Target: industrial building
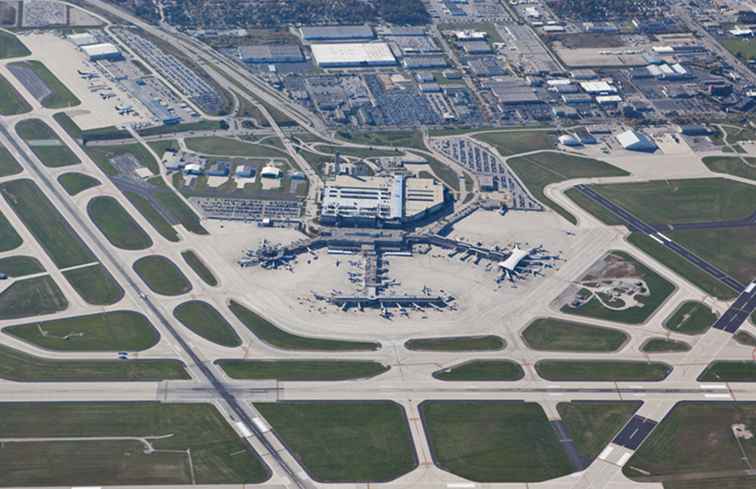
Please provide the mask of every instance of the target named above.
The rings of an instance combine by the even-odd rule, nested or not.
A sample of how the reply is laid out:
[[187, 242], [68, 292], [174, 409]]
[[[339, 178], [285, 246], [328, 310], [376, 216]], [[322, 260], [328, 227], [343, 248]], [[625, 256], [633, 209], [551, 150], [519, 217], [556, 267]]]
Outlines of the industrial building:
[[336, 25], [332, 26], [304, 26], [300, 28], [303, 41], [308, 42], [319, 42], [324, 41], [335, 42], [358, 41], [366, 41], [375, 39], [375, 34], [372, 28], [368, 25]]
[[65, 37], [70, 41], [76, 45], [77, 47], [81, 47], [89, 45], [97, 44], [98, 40], [90, 33], [76, 33]]
[[341, 175], [324, 188], [322, 202], [321, 223], [328, 225], [346, 226], [387, 227], [399, 227], [424, 218], [442, 209], [446, 201], [444, 188], [441, 184], [430, 178], [409, 178], [402, 175], [395, 175], [391, 177], [356, 177]]
[[239, 49], [239, 57], [242, 62], [253, 64], [263, 64], [292, 63], [304, 61], [304, 56], [299, 46], [294, 44], [281, 44], [279, 45], [259, 45], [241, 46]]
[[352, 43], [320, 44], [312, 45], [311, 47], [314, 59], [320, 67], [326, 68], [376, 66], [393, 66], [397, 64], [397, 61], [388, 45], [382, 42], [374, 43]]
[[96, 44], [86, 45], [81, 48], [83, 52], [87, 55], [90, 61], [107, 60], [119, 60], [123, 58], [121, 51], [111, 43], [100, 43]]
[[652, 152], [658, 148], [655, 142], [648, 136], [642, 133], [632, 130], [628, 130], [616, 136], [617, 141], [621, 144], [624, 149], [635, 151]]

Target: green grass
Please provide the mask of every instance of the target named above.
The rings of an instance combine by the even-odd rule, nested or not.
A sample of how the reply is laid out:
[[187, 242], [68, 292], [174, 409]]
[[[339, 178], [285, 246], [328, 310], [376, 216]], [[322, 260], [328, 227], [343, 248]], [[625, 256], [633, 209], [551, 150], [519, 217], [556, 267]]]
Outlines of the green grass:
[[699, 376], [698, 380], [704, 382], [709, 381], [732, 382], [756, 382], [756, 361], [715, 361], [708, 365], [704, 372]]
[[141, 143], [133, 143], [108, 146], [102, 145], [87, 145], [85, 150], [90, 157], [98, 166], [101, 170], [109, 176], [114, 176], [118, 174], [117, 170], [113, 165], [110, 160], [117, 157], [127, 155], [132, 155], [142, 166], [148, 168], [155, 176], [160, 174], [158, 163], [149, 151]]
[[0, 252], [5, 252], [10, 251], [20, 246], [23, 242], [22, 238], [20, 237], [6, 217], [0, 211]]
[[619, 330], [552, 318], [540, 318], [532, 322], [522, 334], [523, 338], [530, 348], [537, 350], [548, 351], [601, 352], [610, 352], [618, 350], [628, 339], [628, 335]]
[[182, 200], [180, 198], [173, 189], [168, 187], [159, 176], [149, 180], [149, 182], [158, 188], [154, 195], [161, 207], [171, 213], [179, 222], [186, 229], [190, 232], [200, 235], [208, 235], [207, 231], [201, 224], [199, 218], [192, 208]]
[[378, 482], [389, 481], [409, 472], [417, 466], [410, 430], [403, 407], [395, 403], [383, 401], [337, 402], [299, 402], [255, 403], [256, 407], [311, 477], [320, 482]]
[[390, 367], [374, 361], [340, 360], [250, 360], [229, 359], [216, 361], [230, 378], [248, 380], [275, 379], [281, 381], [335, 381], [372, 378], [388, 371]]
[[226, 156], [252, 157], [263, 158], [287, 158], [287, 153], [279, 149], [274, 149], [269, 146], [260, 145], [241, 141], [236, 139], [221, 137], [194, 137], [185, 140], [188, 149], [204, 154]]
[[237, 347], [241, 345], [241, 340], [233, 328], [219, 312], [212, 306], [205, 302], [197, 300], [192, 300], [181, 304], [175, 308], [174, 315], [181, 323], [193, 332], [207, 340], [226, 347]]
[[[19, 438], [110, 437], [146, 437], [173, 435], [150, 441], [157, 452], [144, 453], [144, 445], [136, 441], [96, 440], [5, 443], [0, 456], [0, 468], [4, 485], [58, 486], [63, 485], [97, 485], [210, 484], [261, 483], [269, 477], [269, 471], [256, 453], [251, 453], [213, 404], [179, 404], [151, 402], [50, 403], [5, 403], [0, 406], [4, 436]], [[192, 481], [192, 471], [197, 479]]]
[[685, 352], [690, 351], [691, 347], [688, 343], [664, 338], [652, 338], [643, 344], [640, 351], [647, 353], [662, 353]]
[[697, 179], [669, 180], [612, 184], [591, 185], [592, 189], [633, 214], [640, 219], [649, 223], [684, 223], [746, 218], [754, 212], [753, 204], [756, 200], [756, 187], [740, 182], [719, 178], [701, 178]]
[[738, 58], [746, 62], [750, 61], [752, 59], [756, 58], [756, 43], [753, 43], [751, 39], [742, 39], [733, 37], [721, 40], [721, 44], [729, 51]]
[[643, 403], [639, 401], [614, 402], [592, 401], [574, 401], [557, 404], [557, 410], [579, 453], [586, 466], [595, 459], [640, 407]]
[[155, 208], [149, 200], [138, 194], [133, 192], [125, 192], [124, 195], [131, 203], [159, 234], [169, 241], [176, 242], [180, 240], [179, 236], [175, 229]]
[[671, 316], [664, 321], [664, 326], [668, 329], [675, 332], [691, 335], [699, 335], [705, 333], [713, 325], [717, 318], [713, 311], [705, 304], [695, 301], [686, 301], [679, 306]]
[[175, 296], [185, 294], [192, 290], [191, 284], [177, 266], [169, 259], [163, 256], [157, 255], [150, 255], [139, 259], [134, 263], [133, 268], [140, 277], [151, 290], [156, 293], [169, 296]]
[[45, 270], [43, 266], [36, 258], [29, 256], [8, 256], [10, 257], [0, 258], [0, 272], [4, 273], [10, 277], [14, 277], [15, 278], [44, 272]]
[[91, 199], [87, 206], [87, 211], [90, 218], [112, 245], [125, 250], [143, 250], [152, 246], [153, 242], [149, 236], [141, 227], [127, 212], [115, 198], [108, 196], [102, 196]]
[[612, 226], [624, 225], [624, 222], [604, 207], [587, 197], [575, 188], [571, 188], [565, 192], [565, 195], [583, 209], [587, 211], [605, 224]]
[[102, 183], [95, 178], [81, 173], [73, 172], [65, 173], [58, 177], [58, 181], [70, 196], [74, 196], [84, 191], [94, 187], [98, 186]]
[[13, 283], [0, 294], [0, 319], [14, 319], [55, 313], [65, 310], [68, 306], [68, 302], [59, 287], [50, 276], [45, 276], [23, 279]]
[[45, 84], [50, 89], [52, 93], [40, 101], [44, 108], [48, 108], [55, 109], [72, 107], [80, 105], [80, 100], [41, 62], [34, 60], [13, 63], [11, 64], [23, 66], [32, 70]]
[[448, 352], [463, 351], [493, 351], [505, 349], [506, 343], [501, 337], [493, 335], [486, 335], [488, 336], [447, 337], [412, 339], [405, 342], [404, 347], [410, 350], [421, 351], [444, 351]]
[[703, 157], [703, 163], [713, 172], [728, 174], [752, 180], [756, 180], [756, 158], [726, 157], [722, 156]]
[[380, 343], [351, 341], [306, 337], [292, 334], [277, 327], [267, 320], [236, 302], [231, 301], [229, 307], [236, 317], [260, 340], [276, 348], [285, 350], [326, 351], [377, 351], [381, 347]]
[[507, 131], [503, 132], [487, 132], [475, 135], [474, 138], [494, 146], [503, 157], [540, 150], [556, 149], [558, 138], [557, 133], [550, 131]]
[[756, 338], [752, 334], [742, 330], [739, 330], [733, 337], [735, 341], [742, 345], [756, 348]]
[[2, 331], [41, 348], [57, 351], [143, 351], [155, 346], [160, 339], [160, 335], [145, 316], [137, 312], [124, 310], [66, 318], [7, 327]]
[[0, 114], [5, 116], [22, 114], [31, 111], [32, 107], [28, 104], [21, 94], [17, 91], [5, 77], [0, 76]]
[[355, 132], [347, 131], [339, 131], [338, 136], [351, 143], [375, 146], [385, 146], [397, 148], [404, 147], [425, 150], [427, 149], [423, 141], [422, 134], [419, 130], [395, 130], [393, 131]]
[[[76, 165], [82, 162], [79, 159], [73, 152], [57, 135], [46, 123], [38, 119], [24, 119], [16, 125], [17, 134], [29, 144], [31, 150], [40, 160], [46, 167], [55, 168]], [[44, 141], [46, 144], [37, 144], [36, 141]]]
[[181, 255], [194, 272], [209, 286], [217, 286], [218, 282], [211, 270], [207, 266], [198, 255], [191, 250], [185, 250]]
[[549, 381], [660, 381], [665, 379], [673, 368], [663, 363], [653, 362], [598, 360], [541, 360], [535, 364], [536, 370], [540, 376]]
[[442, 469], [474, 482], [539, 482], [569, 474], [572, 469], [555, 432], [540, 405], [534, 403], [502, 401], [426, 401], [418, 406], [429, 442], [435, 464]]
[[16, 160], [4, 146], [0, 145], [0, 177], [12, 176], [22, 172], [23, 169]]
[[584, 317], [614, 321], [629, 324], [640, 324], [648, 320], [659, 307], [672, 293], [675, 289], [674, 285], [639, 262], [625, 252], [614, 250], [609, 254], [621, 258], [624, 263], [631, 263], [635, 268], [638, 277], [644, 280], [650, 292], [650, 296], [636, 298], [643, 306], [636, 306], [621, 310], [614, 310], [607, 308], [595, 297], [577, 309], [573, 308], [570, 304], [566, 304], [561, 308], [562, 312]]
[[547, 197], [543, 191], [546, 186], [555, 183], [578, 178], [627, 176], [627, 172], [602, 161], [574, 156], [562, 153], [542, 152], [530, 155], [518, 157], [508, 160], [508, 164], [537, 199], [551, 208], [571, 223], [576, 224], [577, 220], [573, 215]]
[[182, 132], [216, 130], [221, 129], [221, 121], [206, 120], [202, 120], [197, 122], [185, 123], [166, 126], [158, 126], [145, 129], [138, 131], [141, 137], [145, 137]]
[[747, 284], [756, 277], [756, 247], [752, 245], [756, 240], [756, 226], [750, 226], [722, 229], [710, 229], [680, 230], [667, 233], [670, 238], [702, 258], [710, 262], [742, 283]]
[[82, 130], [74, 120], [64, 112], [60, 112], [53, 115], [54, 120], [68, 133], [70, 137], [85, 143], [89, 141], [94, 141], [106, 139], [131, 139], [131, 135], [127, 130], [118, 129], [114, 126], [110, 126], [94, 129], [86, 130]]
[[0, 31], [0, 59], [14, 58], [27, 56], [31, 54], [30, 50], [13, 34], [4, 31]]
[[18, 382], [107, 382], [182, 380], [190, 379], [182, 362], [177, 360], [56, 360], [33, 356], [0, 344], [0, 378]]
[[63, 272], [64, 276], [85, 302], [91, 305], [102, 306], [111, 305], [120, 301], [125, 295], [124, 291], [118, 283], [106, 268], [99, 263], [94, 265], [68, 270]]
[[[730, 477], [737, 475], [744, 477], [746, 473], [736, 474], [751, 468], [749, 464], [743, 457], [753, 461], [756, 456], [756, 439], [740, 439], [740, 444], [733, 436], [732, 425], [742, 423], [751, 431], [756, 424], [756, 404], [745, 402], [691, 402], [679, 402], [662, 421], [630, 459], [623, 469], [625, 475], [636, 481], [664, 481], [670, 478], [682, 476], [692, 482], [697, 478]], [[692, 484], [690, 488], [700, 488], [700, 485]], [[736, 487], [728, 485], [719, 485], [723, 488]]]
[[455, 366], [434, 372], [433, 377], [439, 380], [448, 381], [516, 381], [524, 378], [524, 372], [520, 365], [512, 361], [506, 360], [473, 360]]
[[655, 241], [643, 233], [633, 232], [628, 238], [628, 242], [648, 254], [673, 271], [705, 292], [719, 299], [726, 300], [734, 299], [737, 295], [735, 291], [714, 278], [710, 275], [689, 262], [684, 258]]

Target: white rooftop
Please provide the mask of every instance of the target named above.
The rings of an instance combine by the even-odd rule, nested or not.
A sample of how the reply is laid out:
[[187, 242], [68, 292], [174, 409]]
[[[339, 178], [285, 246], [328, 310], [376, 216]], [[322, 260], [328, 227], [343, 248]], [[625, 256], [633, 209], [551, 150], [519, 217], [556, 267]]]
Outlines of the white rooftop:
[[311, 46], [313, 56], [319, 65], [348, 65], [395, 64], [396, 60], [389, 47], [386, 43], [378, 42], [380, 43], [348, 43], [316, 44]]

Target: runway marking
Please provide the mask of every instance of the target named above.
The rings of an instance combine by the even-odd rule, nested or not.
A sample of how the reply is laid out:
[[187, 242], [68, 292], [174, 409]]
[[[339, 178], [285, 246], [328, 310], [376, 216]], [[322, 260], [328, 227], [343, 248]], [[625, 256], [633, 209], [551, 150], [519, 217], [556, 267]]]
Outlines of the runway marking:
[[617, 465], [622, 466], [624, 466], [631, 456], [633, 454], [629, 453], [624, 453], [617, 462]]
[[238, 429], [241, 433], [242, 434], [242, 438], [247, 438], [253, 435], [252, 431], [247, 427], [245, 423], [236, 421], [235, 424]]
[[727, 386], [724, 384], [701, 384], [699, 387], [702, 389], [727, 389]]
[[452, 489], [472, 488], [476, 487], [476, 484], [472, 483], [447, 483], [447, 488]]
[[673, 241], [668, 237], [662, 233], [660, 231], [658, 234], [659, 238], [660, 237], [664, 240], [668, 242], [669, 242]]
[[664, 244], [662, 240], [653, 235], [648, 235], [650, 238], [663, 245]]
[[607, 459], [609, 455], [613, 452], [614, 448], [614, 447], [611, 446], [607, 446], [601, 453], [599, 456], [600, 459], [605, 460]]
[[730, 394], [705, 394], [705, 397], [708, 398], [725, 398], [731, 400], [732, 400], [732, 398]]

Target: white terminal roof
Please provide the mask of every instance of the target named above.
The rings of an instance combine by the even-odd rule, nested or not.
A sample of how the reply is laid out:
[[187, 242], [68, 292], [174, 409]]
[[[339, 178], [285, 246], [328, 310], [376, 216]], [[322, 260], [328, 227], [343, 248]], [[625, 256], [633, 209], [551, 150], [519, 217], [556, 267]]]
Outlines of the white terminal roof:
[[311, 46], [313, 56], [319, 65], [360, 65], [395, 64], [396, 60], [389, 47], [386, 43], [379, 42], [377, 43], [348, 43], [316, 44]]
[[81, 48], [83, 52], [89, 56], [100, 56], [120, 53], [119, 49], [111, 43], [100, 43], [98, 44], [86, 45]]
[[510, 255], [505, 261], [499, 262], [499, 267], [505, 270], [513, 273], [522, 261], [524, 259], [530, 255], [530, 250], [525, 250], [515, 247], [512, 251]]
[[604, 81], [584, 81], [580, 83], [581, 88], [586, 92], [591, 94], [598, 93], [616, 93], [617, 89], [608, 82]]

